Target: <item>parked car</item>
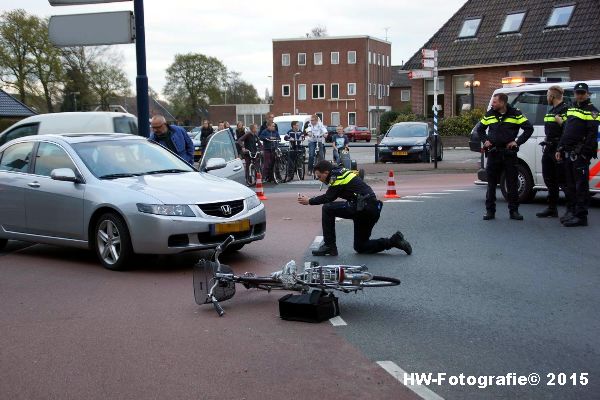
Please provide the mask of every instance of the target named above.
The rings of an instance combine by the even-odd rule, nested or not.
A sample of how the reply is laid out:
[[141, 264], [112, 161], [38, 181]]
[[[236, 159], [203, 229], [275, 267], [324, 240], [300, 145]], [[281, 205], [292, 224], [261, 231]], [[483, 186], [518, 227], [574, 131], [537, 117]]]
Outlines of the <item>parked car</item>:
[[348, 136], [349, 141], [354, 142], [358, 140], [364, 140], [369, 143], [371, 139], [371, 134], [370, 130], [366, 127], [359, 127], [351, 125], [344, 129], [344, 133]]
[[223, 158], [212, 158], [204, 161], [200, 173], [180, 158], [156, 143], [133, 134], [86, 134], [36, 135], [17, 139], [0, 147], [0, 248], [4, 247], [9, 239], [93, 249], [104, 267], [114, 270], [125, 268], [135, 254], [174, 254], [188, 251], [213, 248], [230, 234], [234, 235], [233, 249], [240, 249], [244, 244], [264, 238], [266, 226], [265, 208], [252, 190], [235, 182], [205, 173], [225, 169], [227, 164]]
[[97, 132], [106, 132], [138, 134], [137, 118], [133, 115], [127, 113], [115, 112], [65, 112], [63, 113], [56, 113], [42, 114], [29, 117], [19, 121], [0, 133], [0, 145], [17, 138], [32, 135], [50, 134], [67, 132], [74, 133]]
[[[433, 132], [425, 122], [402, 122], [392, 125], [381, 141], [378, 148], [378, 154], [379, 160], [383, 162], [392, 161], [411, 160], [429, 162], [433, 161], [434, 154], [432, 152], [434, 139]], [[441, 139], [438, 135], [437, 160], [443, 161], [443, 144]]]
[[193, 138], [194, 137], [201, 131], [201, 127], [197, 126], [199, 127], [193, 127], [188, 133], [189, 136]]
[[287, 146], [289, 143], [282, 138], [287, 134], [287, 132], [291, 130], [291, 123], [294, 121], [298, 121], [300, 125], [299, 128], [302, 132], [310, 121], [310, 115], [285, 115], [283, 116], [275, 116], [274, 121], [278, 127], [278, 131], [281, 137], [280, 144]]
[[326, 139], [326, 142], [330, 143], [331, 142], [333, 137], [336, 133], [337, 129], [337, 126], [335, 125], [330, 125], [326, 126], [326, 127], [328, 134], [328, 135]]
[[205, 171], [211, 159], [218, 158], [225, 161], [225, 165], [221, 168], [215, 169], [211, 169], [211, 173], [217, 176], [235, 181], [244, 185], [246, 185], [244, 161], [239, 158], [237, 149], [234, 141], [228, 129], [224, 129], [211, 135], [207, 144], [206, 148], [200, 158], [199, 163], [199, 167], [201, 171]]

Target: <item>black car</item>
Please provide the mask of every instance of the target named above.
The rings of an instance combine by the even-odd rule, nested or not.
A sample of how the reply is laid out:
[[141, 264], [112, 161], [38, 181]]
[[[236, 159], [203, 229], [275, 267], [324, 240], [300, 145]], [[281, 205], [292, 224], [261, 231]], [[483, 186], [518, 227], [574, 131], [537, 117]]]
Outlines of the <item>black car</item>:
[[[385, 135], [380, 143], [378, 148], [379, 162], [408, 160], [430, 162], [434, 160], [433, 147], [434, 137], [433, 132], [426, 122], [401, 122], [393, 125]], [[438, 161], [442, 161], [443, 157], [443, 144], [440, 136], [438, 136], [436, 157]]]

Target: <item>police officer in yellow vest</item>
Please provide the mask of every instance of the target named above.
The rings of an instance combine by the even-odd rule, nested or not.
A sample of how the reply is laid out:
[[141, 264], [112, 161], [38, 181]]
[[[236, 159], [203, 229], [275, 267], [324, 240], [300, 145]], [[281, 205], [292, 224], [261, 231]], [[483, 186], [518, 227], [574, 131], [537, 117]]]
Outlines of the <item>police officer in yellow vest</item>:
[[555, 156], [558, 161], [564, 159], [565, 165], [567, 211], [560, 221], [567, 227], [587, 226], [588, 222], [587, 217], [590, 198], [589, 191], [589, 167], [591, 158], [597, 158], [598, 140], [598, 129], [600, 121], [599, 111], [591, 102], [589, 96], [589, 89], [587, 83], [577, 83], [574, 88], [575, 96], [575, 102], [567, 111], [567, 118], [562, 136]]

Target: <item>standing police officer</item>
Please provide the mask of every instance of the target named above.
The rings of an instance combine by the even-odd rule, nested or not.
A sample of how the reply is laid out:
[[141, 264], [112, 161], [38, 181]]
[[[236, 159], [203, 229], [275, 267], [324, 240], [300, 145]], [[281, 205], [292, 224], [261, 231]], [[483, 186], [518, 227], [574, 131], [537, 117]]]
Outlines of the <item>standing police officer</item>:
[[[507, 95], [503, 93], [496, 93], [492, 99], [492, 107], [485, 115], [475, 128], [481, 142], [484, 142], [484, 148], [488, 156], [486, 168], [488, 185], [486, 197], [486, 213], [483, 217], [484, 220], [491, 220], [495, 218], [496, 206], [496, 188], [504, 171], [508, 192], [508, 204], [510, 219], [523, 220], [523, 216], [518, 211], [518, 159], [517, 154], [519, 146], [526, 142], [533, 133], [534, 128], [521, 111], [509, 105]], [[520, 129], [524, 132], [518, 137]]]
[[[299, 195], [298, 202], [304, 205], [318, 205], [323, 204], [322, 211], [322, 224], [324, 243], [316, 250], [311, 253], [316, 256], [322, 256], [326, 255], [337, 256], [338, 254], [336, 243], [335, 222], [336, 217], [354, 220], [354, 242], [353, 247], [357, 253], [376, 253], [396, 247], [410, 255], [413, 251], [409, 242], [405, 240], [403, 235], [399, 230], [389, 238], [370, 239], [373, 227], [379, 219], [383, 203], [377, 199], [372, 189], [354, 172], [340, 167], [334, 167], [328, 160], [322, 160], [315, 165], [314, 172], [317, 179], [329, 185], [327, 192], [320, 196], [309, 198]], [[334, 201], [339, 197], [347, 201]]]
[[548, 195], [547, 199], [548, 205], [546, 209], [535, 214], [539, 218], [549, 217], [558, 217], [557, 204], [559, 196], [559, 185], [564, 186], [564, 164], [556, 160], [555, 156], [561, 136], [562, 136], [564, 123], [567, 118], [567, 112], [568, 106], [564, 103], [563, 98], [564, 89], [556, 85], [549, 88], [547, 92], [547, 101], [552, 107], [546, 115], [544, 119], [545, 139], [541, 144], [543, 146], [542, 163], [542, 172], [544, 181], [548, 189]]
[[555, 156], [557, 160], [565, 159], [567, 213], [560, 219], [565, 227], [587, 226], [587, 220], [589, 200], [589, 167], [591, 158], [596, 158], [598, 146], [597, 140], [598, 134], [598, 128], [600, 120], [598, 111], [591, 102], [589, 98], [589, 89], [587, 83], [579, 83], [574, 86], [575, 98], [575, 104], [567, 110], [567, 118], [564, 130]]

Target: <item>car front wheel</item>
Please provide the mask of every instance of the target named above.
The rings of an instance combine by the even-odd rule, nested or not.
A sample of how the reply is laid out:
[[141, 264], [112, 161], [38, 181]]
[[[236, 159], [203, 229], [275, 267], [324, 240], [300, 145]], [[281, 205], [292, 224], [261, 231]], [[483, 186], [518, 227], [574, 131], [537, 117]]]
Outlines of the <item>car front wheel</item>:
[[[536, 193], [533, 187], [533, 178], [528, 168], [521, 164], [518, 164], [517, 167], [518, 174], [517, 178], [518, 184], [518, 203], [527, 203], [534, 199]], [[504, 173], [501, 179], [500, 186], [502, 194], [505, 200], [508, 201], [508, 191], [506, 181]]]
[[100, 217], [96, 223], [94, 233], [94, 245], [97, 256], [104, 267], [111, 270], [124, 270], [133, 257], [133, 252], [129, 233], [127, 227], [122, 218], [114, 213], [105, 213]]

